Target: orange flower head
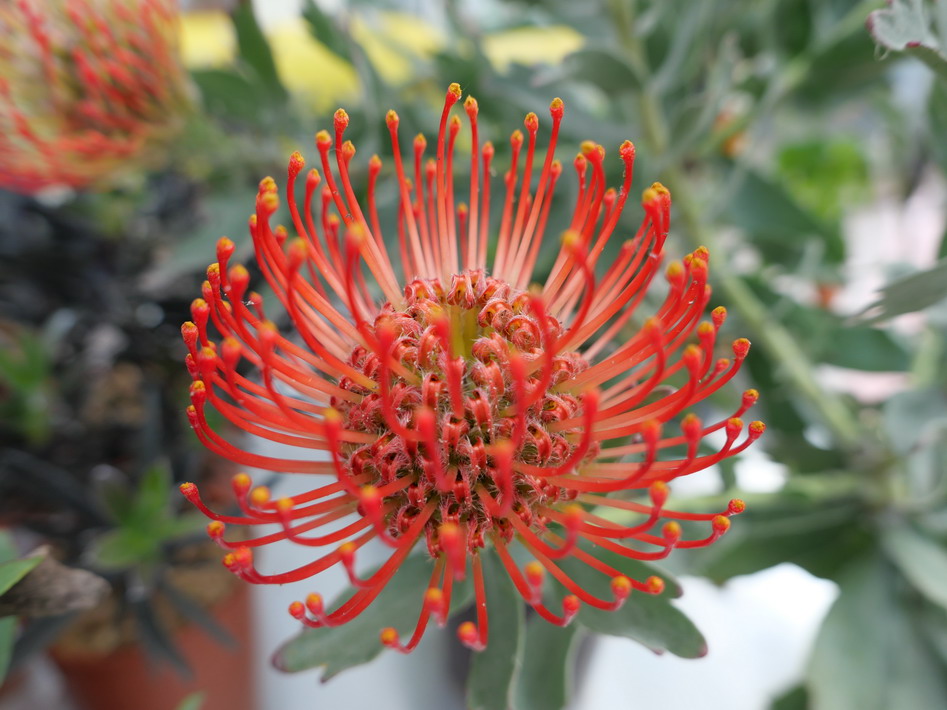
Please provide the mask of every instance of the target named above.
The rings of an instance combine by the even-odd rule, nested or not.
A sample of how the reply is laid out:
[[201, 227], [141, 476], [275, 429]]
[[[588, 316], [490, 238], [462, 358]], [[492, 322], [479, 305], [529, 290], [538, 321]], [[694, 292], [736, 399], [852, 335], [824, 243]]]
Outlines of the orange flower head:
[[[601, 263], [606, 244], [617, 230], [629, 196], [635, 149], [627, 140], [618, 150], [625, 174], [619, 191], [606, 189], [604, 147], [588, 141], [574, 162], [579, 192], [571, 222], [561, 231], [559, 253], [542, 283], [532, 285], [561, 164], [553, 158], [565, 106], [559, 98], [550, 105], [551, 126], [544, 158], [536, 147], [541, 121], [532, 113], [511, 139], [512, 155], [501, 196], [492, 195], [493, 145], [479, 141], [476, 100], [465, 100], [472, 149], [468, 202], [461, 205], [453, 174], [460, 120], [452, 112], [462, 93], [455, 83], [447, 92], [432, 162], [425, 163], [426, 139], [413, 140], [413, 165], [402, 156], [397, 113], [388, 112], [398, 204], [397, 241], [385, 241], [376, 207], [377, 180], [384, 166], [376, 155], [369, 160], [367, 200], [359, 201], [349, 176], [355, 148], [343, 138], [350, 118], [340, 109], [333, 128], [315, 136], [321, 170], [306, 173], [302, 154], [290, 157], [284, 197], [297, 238], [270, 223], [280, 204], [275, 180], [262, 180], [250, 226], [258, 267], [294, 326], [297, 337], [285, 335], [267, 318], [260, 295], [250, 291], [247, 268], [230, 264], [235, 244], [225, 237], [183, 332], [192, 378], [190, 422], [206, 447], [243, 465], [289, 473], [322, 474], [334, 480], [310, 492], [273, 501], [242, 475], [233, 484], [241, 515], [227, 516], [209, 510], [192, 484], [181, 489], [214, 522], [242, 525], [277, 524], [280, 531], [229, 543], [218, 526], [211, 537], [233, 552], [228, 567], [247, 582], [279, 584], [307, 578], [340, 563], [353, 585], [352, 597], [333, 610], [320, 603], [294, 604], [292, 614], [312, 628], [346, 623], [366, 609], [414, 548], [421, 546], [434, 562], [414, 635], [404, 642], [393, 628], [380, 629], [381, 644], [406, 652], [416, 647], [431, 617], [444, 623], [454, 582], [472, 574], [478, 617], [460, 626], [458, 637], [475, 650], [485, 647], [489, 633], [481, 552], [492, 545], [525, 602], [551, 623], [566, 625], [584, 605], [616, 610], [633, 593], [660, 594], [665, 586], [658, 576], [635, 580], [593, 555], [588, 544], [634, 560], [659, 560], [676, 548], [706, 547], [725, 533], [745, 504], [735, 500], [723, 512], [683, 513], [666, 508], [670, 481], [700, 471], [744, 450], [764, 432], [761, 422], [744, 425], [741, 417], [759, 399], [756, 390], [746, 392], [737, 411], [717, 422], [705, 422], [687, 410], [729, 383], [750, 349], [746, 339], [734, 341], [731, 358], [715, 359], [718, 332], [727, 317], [722, 307], [702, 322], [710, 296], [706, 248], [664, 267], [667, 288], [663, 303], [647, 319], [638, 314], [646, 291], [661, 272], [672, 198], [659, 182], [644, 190], [642, 225], [607, 264]], [[299, 569], [265, 575], [254, 566], [250, 550], [281, 539], [323, 550]], [[311, 454], [274, 458], [240, 448], [212, 428], [204, 412], [207, 404], [247, 433]], [[610, 585], [611, 598], [596, 597], [569, 577], [558, 562], [569, 555], [589, 566]], [[355, 569], [359, 549], [373, 539], [391, 548], [387, 561], [367, 579]], [[563, 586], [562, 609], [547, 607], [542, 589], [549, 583]], [[521, 567], [508, 550], [515, 541], [533, 559]], [[703, 537], [689, 538], [679, 520], [704, 529]], [[491, 198], [502, 206], [498, 223], [491, 220]]]
[[0, 35], [7, 39], [0, 50], [0, 188], [30, 194], [51, 186], [84, 188], [101, 183], [131, 162], [146, 158], [165, 135], [178, 125], [186, 100], [186, 78], [177, 54], [177, 12], [175, 0], [16, 0], [0, 4]]

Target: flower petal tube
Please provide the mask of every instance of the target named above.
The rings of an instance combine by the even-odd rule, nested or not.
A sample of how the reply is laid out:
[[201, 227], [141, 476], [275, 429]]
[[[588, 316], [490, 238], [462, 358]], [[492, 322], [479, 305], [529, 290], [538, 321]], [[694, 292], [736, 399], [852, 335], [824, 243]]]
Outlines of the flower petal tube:
[[157, 139], [176, 125], [186, 102], [186, 78], [177, 53], [177, 3], [173, 0], [9, 0], [0, 4], [0, 36], [5, 37], [0, 52], [0, 188], [30, 194], [51, 186], [84, 188], [105, 180], [132, 160], [142, 159]]
[[[413, 165], [402, 156], [397, 113], [387, 113], [399, 201], [397, 242], [384, 240], [374, 198], [382, 161], [371, 157], [366, 201], [359, 202], [349, 177], [355, 147], [343, 137], [350, 119], [344, 110], [336, 111], [333, 131], [316, 134], [320, 168], [305, 173], [301, 154], [290, 157], [284, 197], [297, 238], [270, 222], [280, 203], [276, 181], [262, 180], [250, 224], [257, 266], [294, 326], [297, 337], [284, 336], [266, 316], [261, 296], [249, 290], [248, 269], [230, 262], [235, 245], [224, 237], [183, 333], [192, 381], [189, 418], [207, 448], [240, 464], [279, 472], [324, 475], [331, 481], [305, 494], [277, 499], [240, 473], [233, 484], [240, 515], [222, 515], [207, 508], [194, 484], [183, 484], [183, 494], [210, 518], [209, 535], [229, 551], [223, 562], [238, 576], [256, 585], [305, 580], [334, 565], [344, 566], [355, 592], [336, 608], [327, 609], [317, 593], [291, 606], [290, 613], [311, 628], [344, 624], [366, 610], [416, 545], [432, 557], [432, 574], [414, 634], [405, 641], [391, 628], [381, 630], [381, 643], [406, 653], [418, 644], [431, 617], [444, 624], [454, 582], [472, 575], [478, 620], [460, 625], [460, 641], [477, 650], [488, 644], [488, 622], [481, 552], [492, 545], [523, 599], [549, 622], [565, 626], [584, 605], [616, 610], [632, 593], [661, 593], [661, 578], [631, 579], [585, 550], [580, 539], [627, 558], [657, 561], [676, 548], [704, 547], [722, 536], [744, 505], [735, 499], [720, 513], [683, 513], [665, 508], [670, 481], [705, 469], [746, 449], [765, 430], [761, 421], [744, 426], [741, 418], [758, 398], [756, 390], [745, 391], [740, 408], [722, 421], [704, 422], [687, 410], [729, 383], [748, 353], [749, 341], [735, 340], [730, 358], [715, 359], [716, 336], [727, 315], [722, 307], [701, 321], [709, 298], [707, 250], [702, 248], [663, 268], [667, 296], [647, 319], [637, 314], [645, 293], [660, 271], [672, 199], [660, 183], [643, 191], [643, 223], [608, 266], [599, 263], [628, 200], [635, 150], [627, 140], [618, 149], [625, 176], [618, 192], [605, 186], [605, 148], [587, 141], [574, 161], [579, 189], [571, 222], [561, 233], [560, 252], [543, 284], [531, 285], [554, 190], [563, 168], [554, 155], [564, 102], [552, 100], [547, 150], [537, 150], [540, 120], [531, 112], [511, 138], [512, 159], [499, 200], [491, 192], [493, 145], [479, 142], [476, 99], [464, 100], [471, 141], [469, 202], [461, 203], [453, 177], [461, 89], [453, 83], [447, 92], [433, 159], [425, 161], [426, 139], [413, 140]], [[255, 566], [252, 550], [280, 540], [313, 547], [313, 560], [297, 569], [266, 575]], [[233, 427], [309, 454], [283, 459], [241, 449], [212, 428], [205, 411], [209, 404]], [[595, 597], [570, 578], [559, 562], [569, 555], [610, 580], [611, 598]], [[370, 577], [359, 577], [355, 564], [360, 548], [375, 538], [391, 548], [391, 555]], [[276, 532], [227, 541], [226, 526], [276, 525]], [[561, 608], [544, 605], [543, 584], [548, 575], [567, 592]], [[497, 238], [492, 239], [491, 198], [502, 205]], [[522, 565], [507, 549], [515, 539], [532, 559]], [[404, 288], [387, 249], [396, 243]], [[680, 520], [705, 530], [686, 540]]]

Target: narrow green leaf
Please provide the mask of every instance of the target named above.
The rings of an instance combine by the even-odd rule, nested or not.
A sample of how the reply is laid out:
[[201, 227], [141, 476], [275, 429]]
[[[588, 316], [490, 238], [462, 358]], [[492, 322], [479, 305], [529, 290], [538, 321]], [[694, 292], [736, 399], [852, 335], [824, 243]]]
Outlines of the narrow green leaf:
[[566, 707], [571, 697], [574, 667], [574, 651], [581, 636], [578, 625], [574, 623], [562, 629], [535, 615], [527, 624], [521, 671], [516, 682], [514, 706], [516, 710], [559, 710]]
[[523, 648], [524, 606], [509, 576], [493, 549], [482, 553], [485, 589], [489, 619], [489, 636], [487, 648], [473, 656], [467, 688], [467, 701], [469, 710], [507, 710], [511, 704], [515, 678], [519, 670]]
[[4, 563], [17, 558], [18, 554], [11, 535], [4, 530], [0, 530], [0, 563]]
[[200, 92], [204, 108], [210, 113], [232, 122], [236, 119], [252, 122], [259, 119], [263, 108], [259, 90], [255, 84], [239, 73], [231, 70], [213, 69], [203, 69], [190, 72], [192, 77]]
[[[336, 627], [305, 630], [278, 649], [272, 663], [279, 669], [289, 673], [323, 666], [322, 680], [326, 681], [346, 669], [369, 662], [379, 655], [384, 649], [379, 639], [379, 632], [386, 627], [394, 627], [403, 635], [413, 630], [422, 606], [424, 592], [429, 582], [432, 569], [432, 561], [425, 554], [416, 554], [407, 558], [371, 605], [351, 621]], [[469, 604], [470, 588], [468, 584], [455, 585], [451, 605], [453, 611]], [[331, 611], [348, 599], [356, 590], [349, 588], [326, 608]]]
[[808, 694], [805, 686], [796, 686], [773, 701], [770, 710], [808, 710], [809, 706], [808, 701]]
[[866, 308], [856, 317], [868, 324], [876, 323], [902, 314], [919, 311], [937, 303], [947, 297], [947, 259], [943, 259], [929, 269], [903, 277], [889, 283], [882, 288], [880, 298]]
[[11, 662], [17, 621], [15, 617], [7, 617], [5, 618], [0, 618], [0, 685], [2, 685]]
[[310, 0], [303, 8], [302, 17], [307, 23], [314, 38], [332, 52], [346, 61], [352, 62], [351, 52], [343, 34], [336, 25], [332, 17], [322, 11], [314, 0]]
[[926, 643], [911, 622], [909, 609], [897, 595], [897, 576], [882, 556], [873, 553], [854, 561], [840, 581], [840, 595], [830, 610], [816, 640], [807, 675], [811, 710], [890, 710], [894, 708], [947, 708], [947, 694], [942, 671]]
[[169, 510], [172, 480], [170, 469], [164, 463], [153, 465], [144, 473], [139, 481], [135, 495], [133, 523], [149, 528], [153, 527], [155, 522], [167, 516]]
[[[947, 56], [943, 51], [942, 40], [938, 40], [933, 30], [932, 22], [928, 17], [924, 0], [889, 0], [889, 7], [871, 12], [867, 21], [868, 30], [876, 42], [887, 49], [911, 55], [928, 65], [942, 80], [947, 81]], [[943, 5], [943, 0], [939, 0], [934, 6]], [[943, 17], [944, 8], [940, 7], [940, 17]], [[939, 27], [940, 31], [945, 31], [945, 27]]]
[[288, 98], [288, 94], [279, 77], [275, 62], [268, 42], [256, 20], [251, 2], [241, 0], [230, 16], [236, 32], [239, 57], [253, 72], [258, 80], [258, 84], [271, 100], [285, 102]]
[[131, 604], [132, 614], [136, 624], [137, 636], [148, 656], [154, 660], [168, 663], [182, 679], [189, 680], [194, 676], [180, 649], [159, 618], [150, 600], [145, 599]]
[[38, 565], [44, 559], [40, 556], [9, 561], [0, 565], [0, 596], [5, 593]]
[[902, 524], [885, 531], [882, 540], [888, 555], [912, 585], [930, 601], [947, 609], [947, 548], [906, 525]]
[[156, 556], [160, 542], [147, 534], [133, 529], [123, 528], [115, 528], [104, 533], [95, 538], [89, 546], [86, 553], [89, 563], [99, 570], [122, 570], [138, 564], [153, 561]]

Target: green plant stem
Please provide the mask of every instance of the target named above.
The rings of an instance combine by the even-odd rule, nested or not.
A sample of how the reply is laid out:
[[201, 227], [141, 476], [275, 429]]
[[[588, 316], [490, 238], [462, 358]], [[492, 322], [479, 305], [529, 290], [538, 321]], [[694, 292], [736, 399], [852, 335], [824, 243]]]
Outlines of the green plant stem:
[[[850, 449], [856, 448], [860, 438], [859, 426], [852, 413], [839, 398], [820, 385], [813, 375], [814, 367], [791, 333], [769, 315], [765, 307], [741, 278], [732, 273], [725, 262], [717, 261], [713, 269], [715, 280], [733, 306], [774, 360], [779, 363], [788, 380], [813, 408], [841, 445]], [[633, 29], [631, 5], [623, 0], [608, 0], [608, 8], [614, 20], [619, 39], [641, 81], [638, 104], [645, 139], [656, 156], [667, 155], [669, 144], [667, 125], [659, 99], [654, 93], [643, 49]], [[664, 176], [672, 195], [673, 202], [684, 223], [685, 231], [695, 246], [705, 245], [712, 253], [717, 253], [714, 235], [707, 225], [686, 174], [677, 163], [671, 163], [664, 169]]]

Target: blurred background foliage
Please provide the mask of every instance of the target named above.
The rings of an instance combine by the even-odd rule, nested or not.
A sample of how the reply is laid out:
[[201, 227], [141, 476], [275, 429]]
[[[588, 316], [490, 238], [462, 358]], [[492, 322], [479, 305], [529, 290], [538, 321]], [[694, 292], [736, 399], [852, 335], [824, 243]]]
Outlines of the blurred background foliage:
[[[947, 0], [672, 0], [491, 0], [487, 1], [351, 0], [341, 6], [304, 0], [300, 12], [263, 30], [248, 2], [187, 13], [182, 24], [182, 52], [190, 69], [198, 101], [162, 172], [126, 176], [108, 193], [29, 198], [4, 196], [0, 224], [3, 282], [0, 292], [0, 409], [9, 450], [53, 460], [76, 377], [77, 338], [107, 324], [122, 337], [108, 355], [113, 363], [134, 362], [150, 387], [170, 382], [179, 348], [175, 333], [219, 236], [227, 234], [247, 253], [246, 222], [258, 178], [282, 173], [291, 150], [311, 150], [312, 136], [342, 104], [352, 117], [348, 133], [360, 151], [352, 166], [355, 182], [364, 186], [368, 155], [389, 155], [384, 112], [396, 107], [404, 135], [434, 134], [444, 87], [454, 80], [479, 100], [481, 129], [497, 146], [497, 173], [508, 165], [510, 131], [557, 95], [567, 104], [558, 153], [566, 162], [586, 138], [602, 143], [612, 156], [626, 137], [637, 144], [635, 191], [660, 178], [674, 197], [669, 259], [705, 244], [712, 253], [713, 301], [728, 307], [727, 333], [754, 341], [741, 384], [761, 390], [762, 456], [719, 467], [717, 488], [679, 503], [705, 511], [736, 495], [749, 504], [723, 541], [699, 554], [673, 556], [675, 570], [722, 581], [788, 561], [839, 585], [840, 593], [818, 636], [805, 678], [772, 706], [781, 710], [870, 710], [947, 708], [947, 233], [944, 216], [947, 199]], [[94, 549], [119, 567], [136, 527], [97, 522]], [[161, 476], [185, 477], [197, 454], [183, 448], [164, 474], [143, 459], [127, 469], [144, 483]], [[141, 420], [182, 424], [163, 409], [186, 399], [186, 386], [146, 399], [158, 408]], [[566, 224], [575, 196], [574, 180], [562, 179], [549, 224]], [[551, 639], [531, 627], [525, 642], [559, 650], [565, 664], [574, 634]], [[393, 221], [397, 204], [392, 179], [378, 194], [382, 221]], [[640, 216], [630, 209], [618, 227], [631, 235]], [[610, 185], [620, 182], [620, 160], [606, 160]], [[720, 392], [715, 406], [727, 411], [736, 392]], [[161, 515], [167, 534], [187, 532]], [[753, 476], [758, 465], [769, 473], [763, 486]], [[93, 292], [79, 301], [70, 288]], [[520, 691], [516, 707], [531, 707]]]

